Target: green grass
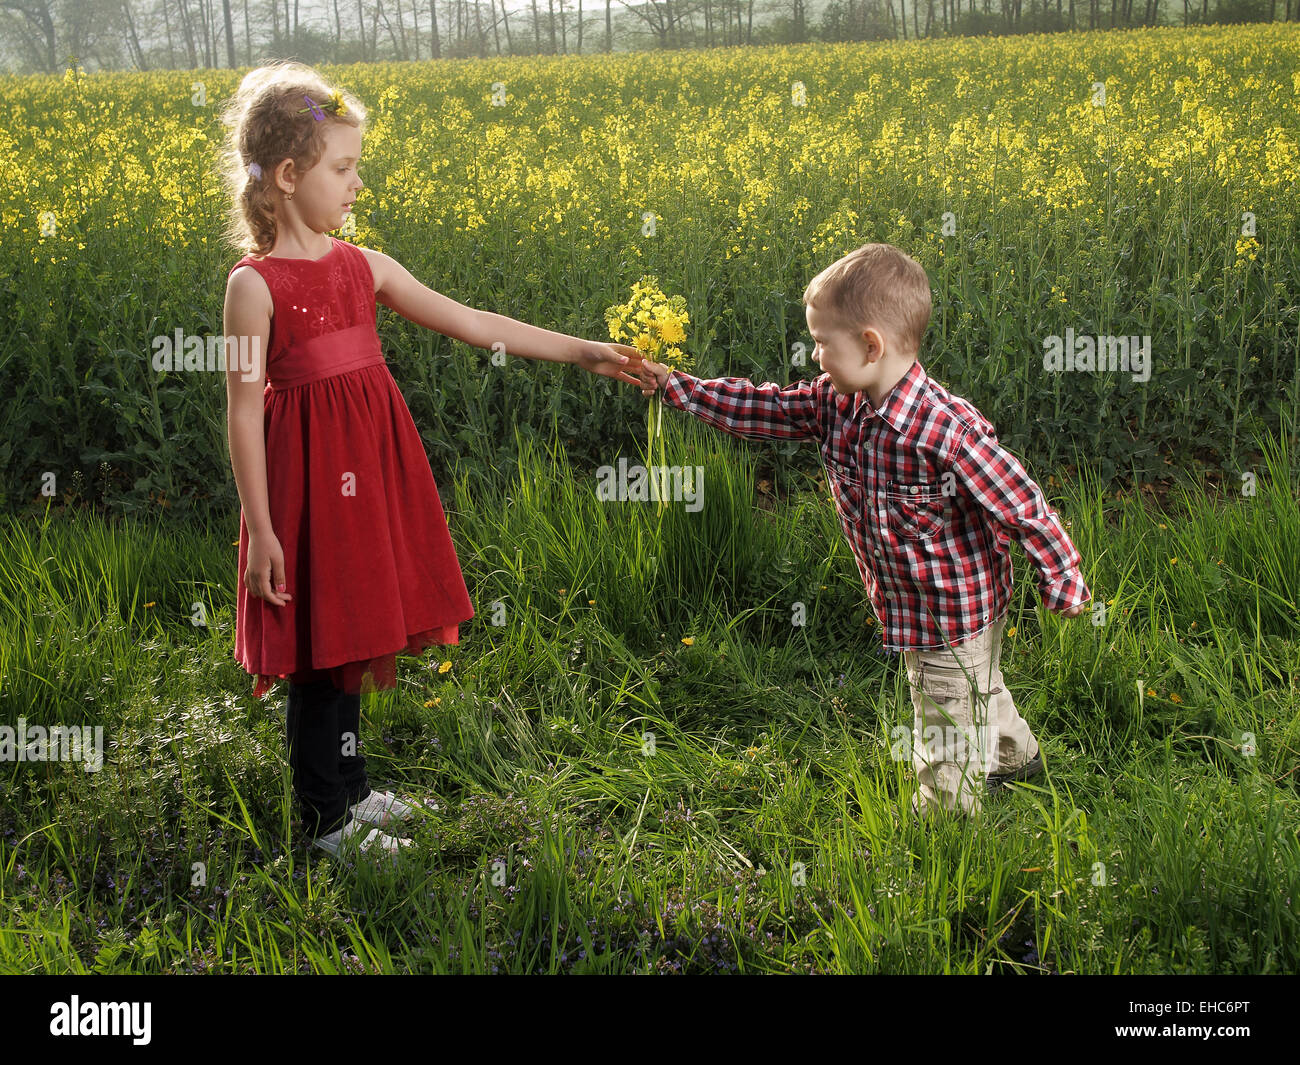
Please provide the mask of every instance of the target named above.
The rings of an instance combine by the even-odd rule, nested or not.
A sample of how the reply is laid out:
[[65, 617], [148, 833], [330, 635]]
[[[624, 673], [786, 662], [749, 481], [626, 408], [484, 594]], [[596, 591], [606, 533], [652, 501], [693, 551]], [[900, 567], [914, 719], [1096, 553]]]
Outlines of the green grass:
[[[362, 742], [374, 782], [442, 804], [415, 832], [413, 853], [392, 869], [335, 860], [297, 844], [283, 737], [284, 684], [263, 704], [232, 657], [236, 514], [219, 529], [123, 524], [60, 511], [0, 524], [0, 721], [104, 725], [105, 765], [97, 774], [68, 763], [0, 763], [0, 972], [662, 971], [831, 972], [1289, 972], [1300, 966], [1300, 850], [1298, 846], [1300, 517], [1290, 455], [1267, 443], [1256, 495], [1215, 502], [1190, 489], [1161, 513], [1080, 480], [1059, 501], [1107, 621], [1064, 620], [1040, 609], [1021, 554], [1003, 669], [1049, 760], [1047, 777], [989, 802], [977, 822], [943, 821], [928, 833], [907, 823], [912, 767], [891, 759], [891, 729], [912, 719], [899, 662], [884, 654], [825, 486], [780, 502], [758, 489], [752, 451], [721, 434], [669, 417], [668, 460], [705, 466], [705, 509], [597, 502], [595, 475], [521, 440], [522, 474], [493, 497], [458, 482], [450, 521], [478, 613], [441, 674], [437, 657], [401, 660], [398, 689], [364, 697]], [[805, 603], [807, 624], [791, 625], [793, 603]]]

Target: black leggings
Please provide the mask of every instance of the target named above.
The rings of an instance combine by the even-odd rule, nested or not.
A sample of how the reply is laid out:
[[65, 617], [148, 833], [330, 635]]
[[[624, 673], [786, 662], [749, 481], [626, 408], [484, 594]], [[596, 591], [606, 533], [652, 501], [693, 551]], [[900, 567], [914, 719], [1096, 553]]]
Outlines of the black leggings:
[[298, 799], [306, 835], [310, 839], [335, 831], [353, 818], [348, 808], [370, 794], [364, 758], [360, 752], [360, 695], [345, 693], [334, 688], [326, 678], [300, 684], [289, 683], [286, 723], [287, 746], [293, 786]]

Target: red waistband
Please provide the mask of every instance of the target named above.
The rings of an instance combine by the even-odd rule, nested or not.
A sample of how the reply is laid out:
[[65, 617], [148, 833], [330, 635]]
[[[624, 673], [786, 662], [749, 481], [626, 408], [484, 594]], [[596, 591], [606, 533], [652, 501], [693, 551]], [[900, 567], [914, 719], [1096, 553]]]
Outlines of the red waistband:
[[294, 387], [368, 366], [384, 364], [380, 343], [373, 324], [364, 323], [312, 338], [292, 348], [277, 358], [267, 371], [268, 388], [281, 389]]

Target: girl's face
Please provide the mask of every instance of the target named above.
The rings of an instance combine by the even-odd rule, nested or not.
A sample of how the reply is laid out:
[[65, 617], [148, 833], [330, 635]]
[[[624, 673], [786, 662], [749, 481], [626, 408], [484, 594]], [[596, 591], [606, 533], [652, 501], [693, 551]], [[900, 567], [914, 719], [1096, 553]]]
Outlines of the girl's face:
[[360, 190], [365, 186], [357, 170], [363, 140], [358, 128], [332, 121], [325, 133], [325, 148], [319, 162], [301, 176], [292, 188], [294, 196], [287, 206], [295, 208], [304, 222], [317, 232], [327, 232], [340, 228], [344, 223]]

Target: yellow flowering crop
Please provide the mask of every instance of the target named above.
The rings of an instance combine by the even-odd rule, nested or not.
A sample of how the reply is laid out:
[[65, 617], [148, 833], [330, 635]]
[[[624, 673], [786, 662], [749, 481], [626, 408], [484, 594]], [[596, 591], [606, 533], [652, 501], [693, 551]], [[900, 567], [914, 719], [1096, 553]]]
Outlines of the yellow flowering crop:
[[[1039, 401], [1083, 435], [1105, 432], [1098, 411], [1147, 428], [1162, 448], [1175, 446], [1161, 385], [1121, 389], [1119, 375], [1049, 379], [1034, 368], [1042, 337], [1102, 321], [1117, 335], [1153, 332], [1152, 374], [1204, 381], [1201, 404], [1179, 383], [1189, 413], [1178, 432], [1217, 452], [1238, 432], [1238, 405], [1216, 406], [1225, 395], [1284, 395], [1294, 380], [1294, 324], [1282, 311], [1299, 286], [1291, 245], [1298, 218], [1300, 37], [1289, 23], [902, 42], [827, 43], [736, 49], [322, 66], [324, 76], [366, 104], [369, 116], [359, 168], [366, 185], [339, 236], [392, 255], [421, 280], [460, 301], [571, 334], [597, 335], [611, 278], [646, 276], [606, 320], [613, 338], [681, 370], [687, 342], [720, 355], [708, 372], [774, 375], [805, 335], [800, 296], [811, 276], [867, 241], [897, 243], [930, 272], [935, 306], [923, 353], [954, 373], [953, 387], [978, 402], [1002, 396], [986, 413], [1008, 433], [1033, 434]], [[0, 259], [11, 278], [10, 332], [37, 340], [32, 366], [51, 366], [75, 349], [86, 380], [94, 350], [142, 351], [152, 332], [220, 318], [221, 287], [238, 254], [219, 241], [225, 194], [216, 167], [224, 131], [217, 114], [246, 71], [218, 69], [89, 74], [74, 66], [62, 77], [5, 77], [0, 95]], [[78, 346], [68, 336], [62, 293], [86, 300]], [[657, 273], [690, 301], [658, 292]], [[1042, 433], [1049, 455], [1067, 436]], [[1121, 452], [1146, 445], [1115, 434]]]

